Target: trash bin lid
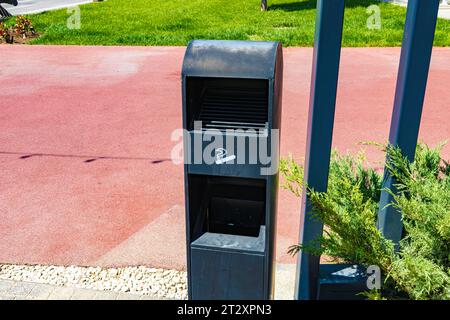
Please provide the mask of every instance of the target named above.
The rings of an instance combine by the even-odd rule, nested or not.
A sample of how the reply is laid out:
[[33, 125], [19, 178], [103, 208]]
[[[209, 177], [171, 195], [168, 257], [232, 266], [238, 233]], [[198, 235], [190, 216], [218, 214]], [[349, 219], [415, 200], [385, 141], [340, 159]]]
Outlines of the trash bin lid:
[[182, 74], [183, 76], [202, 77], [244, 78], [257, 79], [273, 79], [275, 75], [275, 68], [278, 50], [281, 50], [281, 44], [276, 42], [240, 41], [228, 40], [194, 40], [189, 43], [184, 59]]

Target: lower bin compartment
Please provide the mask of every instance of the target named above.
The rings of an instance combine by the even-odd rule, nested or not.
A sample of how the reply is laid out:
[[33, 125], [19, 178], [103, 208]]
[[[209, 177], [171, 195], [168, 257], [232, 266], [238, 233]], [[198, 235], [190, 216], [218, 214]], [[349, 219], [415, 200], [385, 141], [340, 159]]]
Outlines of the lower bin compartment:
[[259, 233], [261, 224], [263, 223], [264, 211], [264, 201], [258, 201], [237, 199], [215, 196], [210, 198], [210, 204], [208, 209], [207, 226], [208, 232], [239, 235], [252, 236], [257, 237]]
[[194, 240], [205, 233], [227, 234], [258, 237], [260, 231], [260, 227], [265, 225], [266, 213], [266, 206], [265, 198], [266, 190], [265, 180], [228, 177], [218, 177], [199, 175], [189, 175], [189, 182], [192, 187], [190, 194], [189, 205], [190, 214], [189, 221], [191, 228], [191, 239]]
[[190, 237], [191, 241], [188, 248], [190, 257], [189, 263], [190, 289], [191, 298], [197, 300], [218, 300], [241, 299], [256, 300], [265, 299], [267, 295], [265, 287], [265, 264], [267, 256], [266, 243], [266, 180], [217, 176], [189, 175], [189, 183], [192, 187], [189, 199], [189, 209]]

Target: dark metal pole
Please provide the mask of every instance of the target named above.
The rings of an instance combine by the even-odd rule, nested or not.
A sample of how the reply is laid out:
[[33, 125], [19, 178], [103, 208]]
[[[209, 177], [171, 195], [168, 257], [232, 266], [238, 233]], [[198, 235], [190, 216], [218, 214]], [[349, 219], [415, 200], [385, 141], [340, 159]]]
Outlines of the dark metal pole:
[[[400, 148], [404, 156], [413, 162], [415, 154], [428, 76], [433, 43], [440, 0], [409, 0], [401, 56], [398, 74], [397, 85], [389, 138], [389, 143]], [[397, 246], [401, 239], [403, 226], [402, 227], [401, 214], [393, 206], [386, 206], [393, 202], [393, 196], [386, 191], [382, 191], [378, 216], [378, 227], [386, 237], [394, 242]], [[387, 188], [395, 191], [395, 180], [385, 171], [383, 183], [383, 190]]]
[[267, 11], [268, 7], [268, 5], [267, 0], [262, 0], [261, 3], [261, 10], [263, 11]]
[[[309, 112], [306, 155], [305, 160], [305, 184], [317, 191], [326, 191], [327, 187], [333, 128], [340, 58], [344, 11], [344, 0], [318, 0], [317, 7], [316, 26]], [[302, 300], [316, 300], [320, 259], [303, 251], [299, 254], [297, 266], [295, 298]], [[302, 200], [300, 237], [299, 242], [306, 244], [322, 235], [323, 225], [319, 222], [311, 219], [311, 205], [304, 189]]]

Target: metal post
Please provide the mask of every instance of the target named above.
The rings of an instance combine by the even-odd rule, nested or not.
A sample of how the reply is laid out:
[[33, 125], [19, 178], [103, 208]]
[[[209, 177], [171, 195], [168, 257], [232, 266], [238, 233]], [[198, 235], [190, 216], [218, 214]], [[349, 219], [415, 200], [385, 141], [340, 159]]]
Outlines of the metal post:
[[[439, 5], [439, 0], [409, 0], [400, 62], [397, 83], [395, 98], [390, 130], [389, 143], [400, 148], [409, 161], [413, 161], [415, 154], [428, 75]], [[386, 191], [382, 191], [378, 216], [378, 227], [386, 238], [392, 240], [397, 247], [402, 235], [402, 228], [401, 213], [393, 207], [387, 205], [393, 202], [393, 196]], [[383, 183], [383, 190], [388, 189], [395, 191], [395, 180], [385, 171]]]
[[[344, 11], [344, 0], [318, 0], [317, 6], [316, 27], [310, 99], [305, 167], [305, 184], [317, 191], [326, 191], [327, 187], [333, 128], [340, 58]], [[299, 255], [297, 265], [295, 298], [302, 300], [316, 299], [318, 281], [320, 258], [302, 251]], [[323, 231], [323, 225], [319, 222], [311, 219], [311, 205], [304, 189], [302, 200], [300, 243], [306, 244], [320, 236]]]

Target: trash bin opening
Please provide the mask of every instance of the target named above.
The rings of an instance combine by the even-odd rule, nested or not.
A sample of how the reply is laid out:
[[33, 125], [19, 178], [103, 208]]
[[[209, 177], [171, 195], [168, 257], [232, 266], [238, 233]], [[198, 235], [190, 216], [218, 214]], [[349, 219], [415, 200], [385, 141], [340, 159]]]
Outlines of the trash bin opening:
[[212, 197], [208, 208], [207, 217], [208, 224], [207, 227], [207, 231], [213, 233], [229, 234], [250, 236], [254, 237], [258, 237], [260, 232], [260, 228], [263, 223], [262, 219], [264, 211], [264, 202], [260, 201], [253, 201], [219, 197]]
[[[190, 201], [194, 206], [197, 205], [196, 212], [198, 212], [194, 225], [197, 230], [194, 230], [198, 237], [207, 232], [211, 233], [228, 234], [255, 237], [259, 237], [261, 226], [265, 226], [265, 180], [241, 178], [221, 177], [194, 175], [193, 179], [203, 180], [195, 190], [193, 196], [198, 198], [202, 197], [200, 201]], [[203, 192], [203, 196], [199, 195]]]
[[188, 117], [187, 122], [190, 130], [194, 130], [194, 121], [202, 121], [202, 130], [210, 130], [212, 129], [224, 131], [228, 129], [236, 130], [239, 129], [245, 130], [252, 129], [256, 130], [268, 128], [268, 106], [269, 84], [268, 80], [254, 79], [205, 78], [197, 77], [187, 77], [187, 113]]

